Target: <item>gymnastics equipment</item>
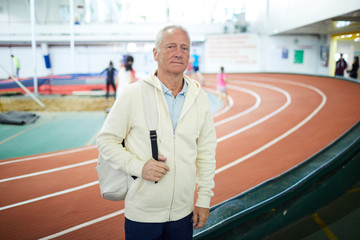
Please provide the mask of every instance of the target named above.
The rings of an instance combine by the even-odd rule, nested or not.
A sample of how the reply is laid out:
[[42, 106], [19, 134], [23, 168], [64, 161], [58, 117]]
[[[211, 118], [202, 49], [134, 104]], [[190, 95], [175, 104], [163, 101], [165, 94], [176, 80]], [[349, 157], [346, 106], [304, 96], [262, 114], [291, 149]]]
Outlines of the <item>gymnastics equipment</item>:
[[45, 108], [45, 105], [32, 93], [19, 81], [17, 77], [12, 76], [1, 64], [0, 67], [16, 82], [26, 93], [30, 95], [30, 97], [34, 99], [35, 102], [39, 104], [42, 108]]

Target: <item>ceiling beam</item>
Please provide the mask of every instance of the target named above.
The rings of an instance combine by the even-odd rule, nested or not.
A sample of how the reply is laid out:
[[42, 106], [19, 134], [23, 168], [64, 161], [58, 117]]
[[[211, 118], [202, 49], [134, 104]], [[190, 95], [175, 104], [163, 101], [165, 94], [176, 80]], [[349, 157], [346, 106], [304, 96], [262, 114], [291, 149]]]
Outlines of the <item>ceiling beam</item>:
[[347, 21], [356, 22], [360, 22], [360, 17], [354, 17], [340, 16], [341, 17], [337, 17], [330, 19], [333, 21]]

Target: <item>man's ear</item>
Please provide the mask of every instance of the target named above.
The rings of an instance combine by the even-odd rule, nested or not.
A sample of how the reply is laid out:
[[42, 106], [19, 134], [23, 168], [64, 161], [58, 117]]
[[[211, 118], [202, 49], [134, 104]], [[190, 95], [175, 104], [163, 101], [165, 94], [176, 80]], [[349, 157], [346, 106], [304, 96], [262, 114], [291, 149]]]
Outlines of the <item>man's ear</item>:
[[157, 58], [157, 49], [155, 48], [153, 48], [153, 56], [155, 61], [159, 60]]

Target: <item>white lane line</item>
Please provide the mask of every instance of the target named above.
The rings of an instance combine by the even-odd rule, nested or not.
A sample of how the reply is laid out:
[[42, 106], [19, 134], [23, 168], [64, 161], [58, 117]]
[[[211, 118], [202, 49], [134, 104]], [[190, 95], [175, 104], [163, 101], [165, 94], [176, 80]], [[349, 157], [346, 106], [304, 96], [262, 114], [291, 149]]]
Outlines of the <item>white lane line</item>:
[[233, 98], [232, 100], [231, 96], [226, 97], [228, 98], [228, 105], [226, 107], [219, 111], [214, 113], [213, 115], [213, 119], [214, 118], [223, 114], [227, 112], [233, 107], [234, 103]]
[[216, 126], [220, 126], [218, 125], [224, 124], [230, 121], [234, 120], [251, 112], [260, 106], [261, 102], [261, 98], [258, 93], [255, 92], [251, 90], [244, 88], [231, 85], [227, 85], [229, 86], [227, 87], [235, 90], [244, 92], [249, 94], [255, 97], [256, 101], [254, 105], [247, 109], [242, 112], [238, 113], [234, 115], [224, 119], [216, 122], [215, 125]]
[[31, 203], [49, 198], [72, 192], [86, 188], [94, 185], [98, 184], [98, 181], [93, 181], [95, 182], [92, 182], [82, 185], [72, 188], [57, 192], [39, 197], [31, 199], [13, 204], [0, 207], [0, 211], [15, 207]]
[[[214, 113], [213, 116], [214, 118], [225, 113], [230, 110], [233, 106], [234, 101], [233, 100], [230, 95], [229, 97], [228, 95], [228, 105], [224, 108], [221, 110]], [[218, 92], [218, 91], [215, 90], [210, 88], [205, 88], [203, 89], [207, 92], [210, 92], [215, 95], [220, 96]], [[215, 84], [209, 84], [212, 85], [217, 85]]]
[[73, 227], [57, 233], [50, 235], [40, 239], [38, 240], [44, 240], [53, 239], [55, 238], [66, 234], [77, 230], [91, 225], [108, 219], [122, 214], [124, 213], [124, 209], [123, 209], [121, 210], [120, 210], [110, 214], [104, 216], [90, 221], [84, 223]]
[[0, 179], [0, 183], [14, 180], [26, 178], [44, 174], [50, 173], [67, 169], [85, 165], [97, 162], [97, 159], [93, 159], [84, 162], [76, 163], [78, 164], [67, 165], [62, 167], [50, 169], [49, 170], [41, 171], [23, 175], [21, 175], [9, 178]]
[[53, 153], [36, 156], [23, 158], [15, 160], [6, 161], [4, 162], [0, 162], [0, 165], [3, 165], [8, 164], [21, 162], [31, 160], [36, 160], [38, 159], [50, 157], [63, 155], [72, 153], [77, 152], [79, 152], [95, 148], [97, 147], [94, 144], [93, 146], [89, 146], [80, 148], [72, 149], [60, 152]]
[[285, 104], [271, 113], [261, 118], [256, 121], [226, 135], [219, 138], [218, 139], [218, 143], [225, 140], [230, 138], [253, 127], [262, 123], [284, 110], [291, 104], [291, 99], [290, 94], [286, 91], [280, 88], [276, 87], [266, 84], [251, 82], [245, 81], [241, 81], [241, 83], [245, 84], [250, 85], [268, 88], [281, 93], [286, 96], [286, 100]]
[[[222, 167], [217, 169], [214, 174], [217, 174], [224, 171], [228, 169], [261, 152], [280, 141], [294, 132], [311, 120], [324, 106], [326, 104], [327, 98], [325, 94], [320, 90], [310, 85], [288, 81], [280, 81], [286, 83], [299, 86], [311, 89], [318, 93], [322, 98], [322, 100], [318, 107], [309, 115], [303, 120], [292, 128], [287, 131], [278, 137], [269, 142], [261, 147], [246, 155]], [[278, 82], [279, 82], [279, 80], [274, 80]]]

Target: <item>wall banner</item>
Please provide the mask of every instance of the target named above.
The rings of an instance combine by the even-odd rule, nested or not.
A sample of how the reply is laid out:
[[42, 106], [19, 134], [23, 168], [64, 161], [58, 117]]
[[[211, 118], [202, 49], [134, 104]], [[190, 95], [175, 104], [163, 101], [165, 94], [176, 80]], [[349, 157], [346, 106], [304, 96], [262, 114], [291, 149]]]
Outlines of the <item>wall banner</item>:
[[304, 54], [304, 50], [295, 50], [294, 53], [294, 63], [297, 64], [303, 64]]
[[213, 72], [218, 72], [221, 66], [224, 66], [226, 72], [250, 72], [259, 70], [259, 36], [256, 34], [230, 34], [226, 35], [219, 35], [209, 36], [206, 41], [205, 46], [205, 71], [210, 73]]

